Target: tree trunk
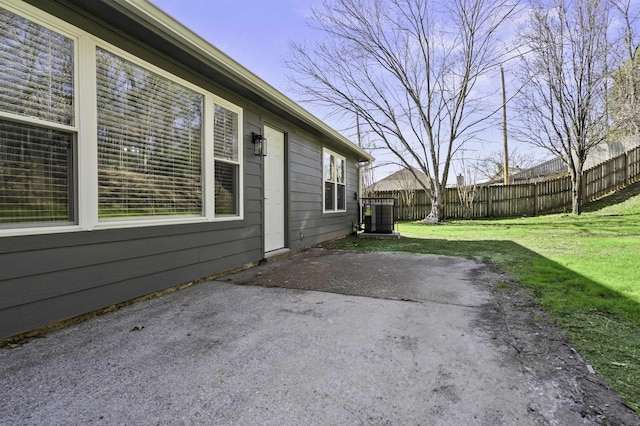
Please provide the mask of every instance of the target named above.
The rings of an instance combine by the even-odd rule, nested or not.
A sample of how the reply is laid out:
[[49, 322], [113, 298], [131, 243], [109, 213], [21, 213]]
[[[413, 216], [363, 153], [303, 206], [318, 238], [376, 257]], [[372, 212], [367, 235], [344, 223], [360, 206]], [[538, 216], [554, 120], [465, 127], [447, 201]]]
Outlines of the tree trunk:
[[437, 222], [444, 222], [444, 207], [442, 194], [438, 185], [435, 185], [432, 195], [431, 211], [429, 215], [431, 218]]
[[582, 178], [582, 172], [573, 171], [571, 172], [572, 188], [572, 213], [577, 215], [581, 214], [582, 210], [582, 199], [583, 195]]

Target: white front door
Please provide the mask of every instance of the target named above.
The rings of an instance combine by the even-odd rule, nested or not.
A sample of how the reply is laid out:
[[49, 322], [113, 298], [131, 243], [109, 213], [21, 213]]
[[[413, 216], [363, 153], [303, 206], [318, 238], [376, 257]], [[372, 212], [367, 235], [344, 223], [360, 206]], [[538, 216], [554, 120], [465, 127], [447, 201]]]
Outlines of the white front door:
[[267, 140], [267, 154], [264, 159], [264, 246], [265, 253], [285, 247], [285, 154], [284, 133], [278, 131], [269, 127], [265, 126], [264, 131], [264, 136]]

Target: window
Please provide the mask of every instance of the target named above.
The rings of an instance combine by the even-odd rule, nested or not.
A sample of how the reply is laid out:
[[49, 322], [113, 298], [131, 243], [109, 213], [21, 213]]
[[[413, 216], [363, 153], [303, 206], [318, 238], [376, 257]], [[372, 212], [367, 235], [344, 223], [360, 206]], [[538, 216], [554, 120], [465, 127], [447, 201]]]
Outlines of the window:
[[98, 171], [99, 219], [137, 216], [150, 217], [173, 215], [191, 215], [202, 216], [203, 210], [201, 176], [202, 172], [202, 115], [204, 96], [121, 58], [107, 51], [97, 48]]
[[0, 0], [0, 236], [221, 220], [243, 219], [243, 175], [242, 136], [243, 110], [210, 92], [23, 2], [18, 7], [5, 0]]
[[76, 217], [74, 184], [75, 180], [74, 147], [76, 131], [74, 101], [74, 40], [10, 12], [0, 7], [0, 80], [2, 87], [0, 91], [0, 226], [5, 227], [25, 226], [30, 223], [40, 226], [74, 222]]
[[338, 155], [324, 148], [323, 153], [324, 196], [324, 212], [341, 211], [346, 211], [346, 192], [345, 171], [346, 163], [345, 158]]
[[238, 215], [239, 211], [238, 201], [239, 197], [239, 157], [238, 153], [239, 119], [238, 113], [216, 103], [214, 115], [214, 155], [215, 161], [214, 165], [215, 199], [215, 216], [229, 216]]

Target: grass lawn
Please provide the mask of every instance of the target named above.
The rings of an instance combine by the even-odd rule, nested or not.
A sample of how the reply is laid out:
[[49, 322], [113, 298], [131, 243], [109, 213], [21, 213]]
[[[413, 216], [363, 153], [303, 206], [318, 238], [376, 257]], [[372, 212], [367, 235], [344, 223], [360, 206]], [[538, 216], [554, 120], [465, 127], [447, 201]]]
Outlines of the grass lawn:
[[371, 251], [393, 251], [454, 256], [490, 260], [498, 264], [524, 286], [589, 361], [636, 412], [640, 414], [640, 183], [589, 206], [581, 216], [562, 214], [528, 218], [463, 221], [453, 221], [440, 225], [424, 225], [420, 222], [404, 222], [399, 224], [402, 239], [360, 239], [353, 237], [331, 243], [331, 248]]

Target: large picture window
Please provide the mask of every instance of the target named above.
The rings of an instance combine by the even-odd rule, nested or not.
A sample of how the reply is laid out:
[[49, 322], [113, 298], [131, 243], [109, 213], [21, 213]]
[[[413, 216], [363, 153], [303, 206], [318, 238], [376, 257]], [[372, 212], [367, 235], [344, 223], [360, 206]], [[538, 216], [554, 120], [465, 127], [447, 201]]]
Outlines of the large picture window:
[[2, 86], [0, 92], [0, 227], [23, 226], [32, 222], [40, 226], [49, 224], [72, 223], [76, 220], [74, 184], [75, 178], [74, 153], [74, 140], [76, 135], [74, 101], [74, 40], [10, 12], [0, 7], [0, 79]]
[[324, 212], [342, 211], [346, 211], [346, 190], [345, 173], [346, 163], [345, 158], [336, 154], [324, 148], [323, 153], [324, 196]]
[[34, 7], [0, 0], [0, 236], [211, 221], [239, 220], [243, 218], [243, 170], [242, 141], [243, 110], [200, 86], [104, 41]]
[[202, 215], [203, 210], [201, 176], [202, 172], [202, 115], [204, 96], [121, 58], [102, 49], [97, 49], [98, 139], [98, 187], [100, 219], [139, 216], [150, 217], [172, 215]]

